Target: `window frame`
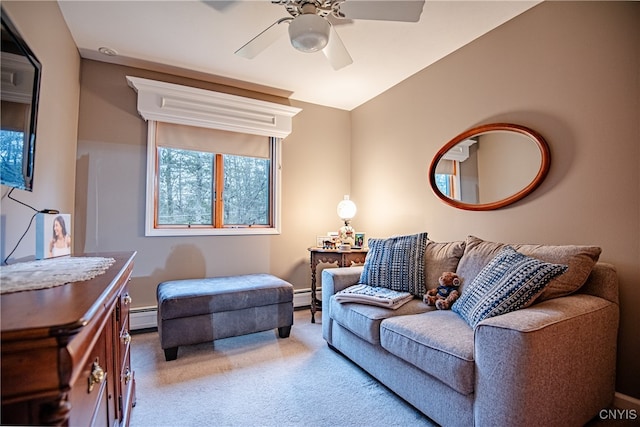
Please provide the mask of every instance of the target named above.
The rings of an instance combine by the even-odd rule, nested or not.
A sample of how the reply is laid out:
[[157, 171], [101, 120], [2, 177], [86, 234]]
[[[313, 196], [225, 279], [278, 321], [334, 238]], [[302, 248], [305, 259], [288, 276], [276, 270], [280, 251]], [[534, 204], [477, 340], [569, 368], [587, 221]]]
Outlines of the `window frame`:
[[461, 186], [460, 165], [460, 161], [458, 160], [447, 159], [453, 162], [453, 174], [433, 174], [436, 175], [443, 175], [447, 177], [449, 188], [451, 194], [447, 194], [440, 189], [441, 193], [451, 199], [460, 200], [461, 194]]
[[[126, 75], [127, 84], [137, 93], [136, 109], [141, 118], [148, 122], [145, 221], [145, 236], [233, 235], [280, 234], [281, 220], [281, 167], [282, 161], [281, 148], [283, 140], [292, 133], [292, 118], [303, 109], [289, 105], [181, 85]], [[192, 228], [171, 229], [154, 229], [154, 212], [155, 152], [155, 122], [163, 122], [265, 136], [275, 138], [274, 151], [271, 155], [273, 176], [273, 227], [264, 228], [250, 227], [238, 228], [210, 228], [199, 230]]]
[[[156, 141], [157, 121], [148, 119], [147, 130], [147, 155], [145, 225], [145, 236], [200, 236], [223, 235], [269, 235], [280, 234], [281, 222], [281, 154], [282, 138], [276, 137], [270, 137], [270, 158], [272, 163], [270, 181], [270, 210], [271, 226], [241, 226], [236, 225], [219, 227], [204, 225], [185, 226], [181, 225], [163, 225], [159, 226], [156, 222], [156, 216], [158, 201], [159, 160], [157, 155], [158, 151]], [[214, 202], [214, 209], [218, 209], [218, 203]], [[215, 167], [214, 174], [218, 173]]]

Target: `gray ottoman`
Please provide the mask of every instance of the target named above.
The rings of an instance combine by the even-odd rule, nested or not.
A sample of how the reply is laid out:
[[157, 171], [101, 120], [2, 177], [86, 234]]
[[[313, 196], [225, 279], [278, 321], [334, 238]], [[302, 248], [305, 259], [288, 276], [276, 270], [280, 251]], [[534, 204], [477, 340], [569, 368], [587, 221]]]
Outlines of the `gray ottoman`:
[[178, 346], [209, 342], [215, 340], [278, 328], [279, 336], [284, 339], [289, 336], [293, 320], [293, 285], [270, 274], [252, 274], [247, 275], [198, 279], [177, 280], [160, 283], [157, 288], [158, 312], [158, 329], [161, 345], [167, 361], [177, 359]]

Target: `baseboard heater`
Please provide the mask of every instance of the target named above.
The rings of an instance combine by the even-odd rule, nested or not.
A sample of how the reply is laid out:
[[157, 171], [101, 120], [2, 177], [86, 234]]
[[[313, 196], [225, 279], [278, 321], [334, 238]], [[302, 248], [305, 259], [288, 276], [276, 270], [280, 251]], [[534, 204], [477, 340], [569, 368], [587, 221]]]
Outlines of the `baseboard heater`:
[[149, 306], [145, 307], [132, 308], [130, 311], [130, 330], [134, 331], [142, 329], [157, 328], [157, 306]]
[[[294, 308], [310, 307], [311, 303], [311, 288], [301, 289], [294, 290], [294, 296], [293, 300], [294, 304]], [[321, 289], [316, 289], [316, 297], [321, 301]]]
[[[157, 328], [157, 306], [148, 306], [144, 307], [132, 308], [130, 312], [130, 328], [132, 331], [144, 329]], [[311, 301], [311, 289], [302, 289], [294, 290], [294, 299], [293, 297], [294, 308], [310, 307]], [[321, 290], [317, 290], [316, 294], [318, 299], [321, 299]]]

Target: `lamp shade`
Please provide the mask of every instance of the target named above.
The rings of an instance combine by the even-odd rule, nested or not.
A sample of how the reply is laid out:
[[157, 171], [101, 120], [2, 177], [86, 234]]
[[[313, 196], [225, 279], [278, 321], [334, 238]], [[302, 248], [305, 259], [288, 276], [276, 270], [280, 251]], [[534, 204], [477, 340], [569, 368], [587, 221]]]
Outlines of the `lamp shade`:
[[308, 13], [297, 16], [290, 22], [288, 30], [292, 46], [298, 50], [305, 52], [315, 52], [324, 48], [328, 43], [330, 32], [330, 25], [327, 20], [313, 13]]
[[344, 195], [344, 200], [340, 201], [337, 207], [337, 213], [340, 218], [345, 221], [352, 219], [355, 215], [357, 211], [356, 206], [354, 202], [350, 200], [348, 195]]

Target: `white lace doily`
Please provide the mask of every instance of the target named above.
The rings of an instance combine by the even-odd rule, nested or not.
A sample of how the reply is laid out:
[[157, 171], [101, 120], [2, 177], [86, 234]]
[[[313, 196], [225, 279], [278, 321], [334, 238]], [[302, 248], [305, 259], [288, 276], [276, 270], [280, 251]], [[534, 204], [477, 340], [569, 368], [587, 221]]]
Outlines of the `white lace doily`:
[[14, 264], [6, 266], [0, 266], [0, 294], [49, 288], [72, 282], [88, 280], [104, 273], [116, 261], [112, 258], [94, 257], [62, 257]]

